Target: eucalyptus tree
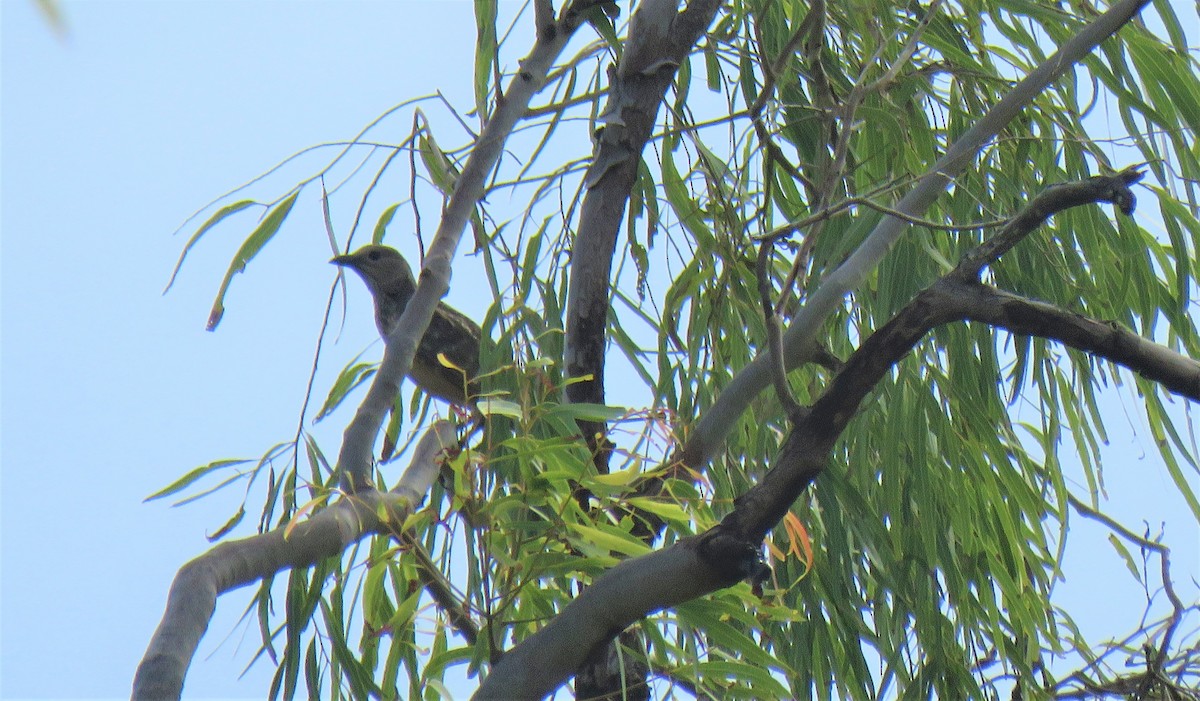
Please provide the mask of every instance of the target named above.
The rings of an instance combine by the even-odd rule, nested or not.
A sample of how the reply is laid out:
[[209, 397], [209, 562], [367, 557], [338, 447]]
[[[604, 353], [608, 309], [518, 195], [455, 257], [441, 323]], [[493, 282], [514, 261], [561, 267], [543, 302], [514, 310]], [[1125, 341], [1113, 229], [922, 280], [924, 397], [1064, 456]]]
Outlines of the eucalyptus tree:
[[[209, 326], [218, 325], [233, 275], [246, 272], [283, 224], [327, 228], [333, 254], [381, 242], [421, 256], [419, 284], [378, 363], [354, 358], [316, 399], [325, 403], [244, 475], [267, 484], [256, 535], [232, 540], [244, 510], [219, 529], [225, 541], [181, 569], [135, 682], [135, 697], [176, 696], [219, 593], [256, 582], [264, 651], [279, 661], [271, 696], [434, 697], [465, 670], [481, 698], [536, 698], [573, 685], [577, 697], [828, 698], [1196, 698], [1195, 606], [1178, 589], [1168, 543], [1104, 515], [1102, 403], [1109, 383], [1132, 384], [1160, 452], [1162, 469], [1197, 516], [1195, 448], [1180, 429], [1170, 395], [1200, 400], [1200, 345], [1194, 315], [1200, 87], [1194, 57], [1172, 3], [936, 0], [925, 4], [810, 0], [604, 2], [535, 0], [504, 19], [496, 2], [475, 2], [476, 56], [461, 67], [475, 101], [407, 100], [372, 123], [321, 170], [259, 203], [232, 193], [214, 202], [187, 247], [218, 225], [248, 230], [218, 293]], [[1138, 629], [1115, 642], [1084, 637], [1069, 602], [1055, 598], [1073, 518], [1099, 521], [1155, 599]], [[399, 393], [423, 332], [451, 282], [491, 291], [472, 412]], [[297, 195], [341, 174], [323, 201], [357, 203], [353, 222], [299, 220]], [[154, 496], [180, 495], [230, 467], [222, 460], [192, 471]], [[307, 427], [310, 417], [346, 425], [341, 439]], [[385, 124], [412, 124], [403, 139], [377, 139]]]

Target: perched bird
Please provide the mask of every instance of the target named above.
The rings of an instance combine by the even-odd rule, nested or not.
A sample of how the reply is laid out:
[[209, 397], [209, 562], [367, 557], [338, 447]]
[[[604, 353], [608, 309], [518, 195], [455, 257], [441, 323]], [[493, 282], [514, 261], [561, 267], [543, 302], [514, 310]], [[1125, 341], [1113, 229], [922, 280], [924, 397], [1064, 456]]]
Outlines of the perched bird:
[[[474, 380], [479, 373], [479, 361], [481, 330], [472, 320], [444, 303], [439, 302], [429, 326], [418, 345], [409, 376], [424, 392], [459, 406], [469, 406], [479, 393], [478, 384]], [[395, 249], [380, 245], [365, 245], [353, 253], [335, 257], [329, 262], [355, 271], [365, 282], [374, 299], [377, 328], [385, 341], [405, 310], [416, 289], [416, 280], [405, 258]], [[439, 353], [460, 370], [444, 365], [437, 357]]]

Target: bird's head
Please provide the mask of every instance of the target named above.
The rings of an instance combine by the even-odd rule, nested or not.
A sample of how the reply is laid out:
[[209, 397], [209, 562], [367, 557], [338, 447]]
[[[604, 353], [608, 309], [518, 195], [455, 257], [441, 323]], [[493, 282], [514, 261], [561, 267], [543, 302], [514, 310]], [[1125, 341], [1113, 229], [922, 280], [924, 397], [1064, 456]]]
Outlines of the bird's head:
[[373, 293], [385, 292], [399, 288], [408, 290], [415, 286], [415, 279], [409, 265], [403, 256], [395, 249], [382, 245], [368, 244], [351, 253], [335, 257], [330, 262], [336, 265], [354, 270], [361, 276]]

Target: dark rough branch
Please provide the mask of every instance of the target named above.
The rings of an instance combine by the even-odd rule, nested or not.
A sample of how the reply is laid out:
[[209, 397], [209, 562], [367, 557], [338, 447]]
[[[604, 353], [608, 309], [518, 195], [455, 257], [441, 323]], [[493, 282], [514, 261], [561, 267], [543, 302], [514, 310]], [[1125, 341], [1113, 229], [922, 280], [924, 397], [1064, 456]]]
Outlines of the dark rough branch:
[[[571, 254], [571, 270], [567, 302], [564, 368], [569, 379], [589, 379], [568, 384], [565, 391], [568, 402], [604, 404], [605, 359], [611, 298], [610, 281], [617, 236], [642, 159], [642, 153], [650, 137], [665, 94], [686, 59], [711, 24], [721, 4], [720, 0], [691, 0], [680, 10], [678, 0], [642, 0], [633, 14], [620, 65], [609, 69], [608, 98], [595, 136], [594, 155], [584, 180], [586, 190]], [[577, 692], [582, 696], [606, 697], [617, 692], [627, 697], [633, 687], [645, 687], [644, 679], [633, 679], [632, 669], [603, 669], [604, 661], [618, 659], [617, 655], [597, 650], [577, 676]], [[608, 473], [612, 444], [606, 437], [607, 426], [601, 421], [578, 419], [577, 424], [586, 442], [597, 473]], [[587, 497], [581, 493], [577, 496], [583, 504]], [[515, 667], [506, 663], [506, 674]]]
[[984, 266], [995, 261], [1054, 214], [1069, 208], [1101, 202], [1114, 202], [1124, 214], [1132, 214], [1134, 198], [1128, 186], [1140, 180], [1141, 172], [1130, 170], [1115, 175], [1052, 186], [1034, 198], [1002, 231], [967, 254], [957, 268], [924, 290], [856, 350], [806, 416], [796, 423], [781, 449], [778, 465], [737, 501], [736, 508], [720, 526], [749, 540], [762, 538], [774, 527], [802, 492], [821, 472], [834, 444], [865, 399], [890, 369], [936, 326], [955, 321], [978, 320], [1021, 334], [1049, 338], [1119, 363], [1186, 397], [1200, 402], [1200, 363], [1135, 335], [1113, 323], [1105, 323], [980, 284], [977, 277]]
[[596, 650], [601, 648], [629, 626], [656, 611], [674, 606], [737, 583], [745, 575], [741, 568], [720, 564], [733, 562], [745, 553], [735, 548], [732, 557], [712, 557], [716, 551], [712, 548], [702, 552], [701, 536], [679, 541], [672, 547], [621, 563], [607, 572], [588, 587], [548, 624], [507, 653], [487, 677], [472, 699], [538, 699], [552, 692], [574, 673]]
[[1170, 391], [1194, 401], [1200, 401], [1200, 362], [1145, 339], [1114, 321], [1101, 321], [1068, 311], [1056, 306], [985, 286], [942, 285], [936, 292], [954, 298], [952, 302], [963, 319], [982, 322], [1022, 335], [1041, 337], [1058, 341], [1067, 346], [1099, 356], [1130, 369], [1148, 379], [1158, 382]]
[[1036, 197], [995, 235], [968, 253], [960, 262], [952, 274], [953, 278], [960, 280], [977, 280], [985, 266], [997, 260], [1038, 226], [1055, 214], [1069, 208], [1101, 202], [1113, 203], [1123, 215], [1132, 216], [1136, 203], [1136, 199], [1130, 188], [1144, 177], [1144, 173], [1136, 168], [1129, 168], [1113, 176], [1098, 176], [1082, 181], [1063, 183], [1052, 185]]
[[[608, 100], [600, 120], [604, 126], [597, 131], [594, 157], [585, 177], [586, 193], [572, 250], [565, 342], [565, 368], [569, 378], [592, 377], [587, 381], [572, 383], [565, 390], [570, 402], [604, 404], [604, 367], [608, 316], [611, 305], [610, 278], [617, 236], [645, 146], [651, 134], [660, 105], [680, 66], [711, 23], [721, 3], [717, 0], [691, 0], [683, 10], [677, 12], [678, 0], [642, 0], [633, 16], [623, 58], [618, 68], [611, 70]], [[598, 471], [607, 472], [608, 451], [604, 423], [580, 420], [579, 426], [593, 454]]]

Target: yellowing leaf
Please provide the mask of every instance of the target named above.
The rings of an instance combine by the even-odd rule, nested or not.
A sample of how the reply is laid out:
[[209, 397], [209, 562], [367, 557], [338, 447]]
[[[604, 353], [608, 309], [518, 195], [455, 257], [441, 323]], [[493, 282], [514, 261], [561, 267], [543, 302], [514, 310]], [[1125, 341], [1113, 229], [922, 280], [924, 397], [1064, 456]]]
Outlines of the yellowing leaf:
[[810, 537], [804, 525], [794, 513], [788, 512], [784, 517], [783, 522], [789, 537], [789, 551], [808, 567], [811, 567], [813, 560], [813, 552]]

